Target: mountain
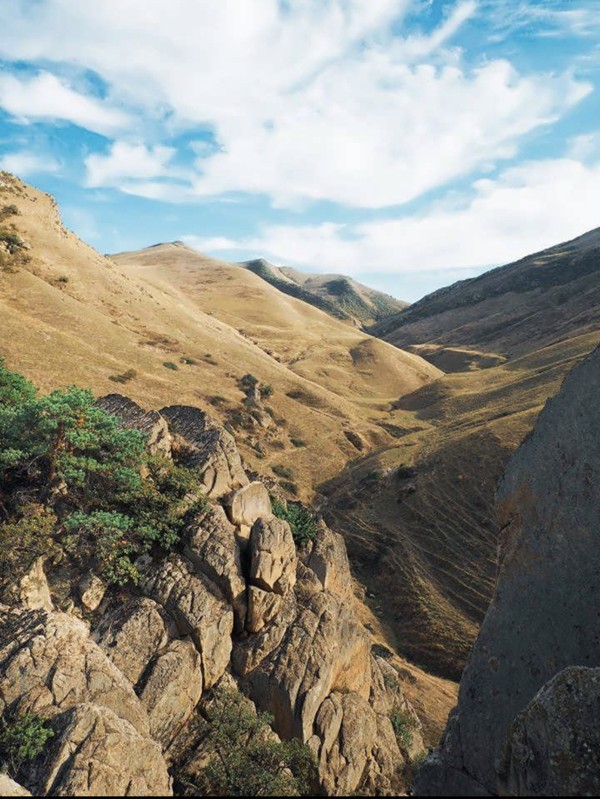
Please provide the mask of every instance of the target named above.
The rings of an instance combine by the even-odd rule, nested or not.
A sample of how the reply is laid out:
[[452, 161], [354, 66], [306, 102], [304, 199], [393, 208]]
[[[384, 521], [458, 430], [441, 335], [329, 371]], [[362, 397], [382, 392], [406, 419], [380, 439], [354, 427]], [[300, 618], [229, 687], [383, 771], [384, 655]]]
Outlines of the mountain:
[[403, 310], [409, 305], [382, 292], [369, 288], [346, 276], [335, 274], [322, 275], [306, 274], [289, 267], [276, 267], [262, 258], [244, 262], [240, 264], [284, 293], [302, 300], [328, 313], [334, 317], [346, 321], [351, 321], [359, 327], [371, 325]]
[[[391, 401], [437, 378], [441, 372], [427, 362], [353, 328], [303, 302], [284, 295], [244, 268], [207, 259], [180, 245], [164, 245], [129, 256], [105, 258], [63, 227], [53, 199], [3, 172], [0, 184], [3, 240], [0, 275], [0, 354], [44, 390], [73, 382], [105, 394], [124, 384], [132, 399], [156, 408], [173, 402], [173, 398], [208, 409], [235, 429], [248, 466], [269, 475], [275, 467], [303, 498], [310, 498], [315, 484], [335, 474], [357, 452], [356, 442], [366, 450], [392, 439], [382, 425]], [[261, 412], [249, 413], [242, 377], [252, 374], [269, 395]]]
[[600, 619], [596, 605], [600, 583], [600, 526], [598, 516], [600, 473], [600, 418], [597, 411], [600, 392], [600, 348], [568, 375], [559, 394], [546, 405], [528, 439], [511, 458], [499, 488], [497, 509], [501, 531], [498, 579], [491, 608], [486, 615], [461, 682], [458, 707], [450, 719], [442, 746], [422, 768], [414, 794], [422, 796], [570, 796], [597, 795], [600, 790], [600, 733], [597, 720], [600, 703]]
[[376, 325], [371, 332], [401, 347], [409, 347], [446, 371], [456, 371], [493, 365], [505, 359], [514, 359], [560, 342], [596, 331], [600, 325], [600, 259], [600, 228], [572, 240], [526, 257], [512, 264], [495, 269], [476, 278], [459, 282], [425, 297], [405, 311]]
[[407, 656], [442, 674], [458, 680], [493, 593], [499, 532], [494, 513], [495, 487], [513, 450], [528, 436], [545, 401], [558, 391], [566, 374], [600, 342], [600, 234], [595, 230], [577, 240], [434, 293], [372, 330], [428, 358], [447, 372], [441, 379], [397, 401], [393, 422], [396, 441], [349, 464], [337, 477], [321, 485], [321, 505], [332, 528], [343, 530], [359, 574], [387, 618], [396, 646]]

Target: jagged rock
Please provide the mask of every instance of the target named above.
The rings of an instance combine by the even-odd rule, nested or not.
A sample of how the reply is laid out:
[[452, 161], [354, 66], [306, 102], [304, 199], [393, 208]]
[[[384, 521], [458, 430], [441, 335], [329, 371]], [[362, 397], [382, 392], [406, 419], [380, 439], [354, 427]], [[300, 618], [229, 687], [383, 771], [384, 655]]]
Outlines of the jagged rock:
[[[498, 508], [501, 527], [500, 567], [495, 595], [461, 680], [458, 707], [448, 726], [440, 752], [429, 764], [417, 783], [419, 795], [455, 795], [457, 778], [445, 785], [442, 780], [458, 773], [492, 795], [503, 789], [498, 769], [510, 740], [513, 721], [556, 674], [571, 666], [600, 667], [598, 596], [600, 585], [600, 529], [598, 513], [600, 477], [600, 415], [597, 410], [600, 393], [600, 348], [571, 372], [558, 395], [549, 401], [539, 417], [535, 429], [511, 459], [498, 492]], [[562, 762], [564, 786], [577, 779], [578, 762]], [[568, 725], [570, 709], [565, 709], [564, 724]]]
[[0, 774], [0, 796], [4, 797], [27, 796], [31, 796], [30, 792], [4, 774]]
[[176, 640], [171, 642], [166, 650], [156, 658], [144, 680], [144, 686], [140, 696], [149, 716], [151, 736], [167, 749], [180, 729], [190, 717], [202, 695], [203, 681], [200, 655], [190, 640]]
[[234, 490], [248, 484], [248, 479], [242, 465], [240, 456], [233, 437], [206, 414], [197, 408], [182, 406], [170, 406], [161, 410], [161, 414], [167, 419], [169, 429], [183, 439], [187, 465], [198, 470], [202, 482], [208, 496], [214, 499], [222, 497]]
[[235, 617], [235, 631], [239, 633], [243, 630], [247, 610], [246, 585], [242, 571], [240, 550], [235, 533], [235, 528], [229, 522], [222, 507], [212, 505], [208, 510], [198, 515], [189, 525], [185, 540], [185, 554], [193, 565], [195, 572], [204, 574], [217, 585], [233, 608]]
[[230, 521], [239, 528], [242, 538], [248, 538], [253, 525], [259, 518], [268, 519], [272, 516], [271, 504], [268, 492], [263, 483], [256, 481], [247, 485], [230, 495], [225, 501], [225, 507]]
[[81, 704], [55, 717], [52, 723], [55, 734], [41, 777], [38, 781], [35, 792], [55, 796], [153, 796], [172, 795], [171, 782], [159, 746], [149, 738], [140, 734], [134, 727], [107, 708], [91, 704]]
[[281, 595], [268, 591], [263, 590], [254, 586], [250, 586], [248, 590], [248, 612], [246, 622], [246, 629], [251, 633], [256, 633], [261, 630], [278, 615], [283, 599]]
[[41, 609], [51, 611], [54, 609], [47, 580], [44, 570], [44, 557], [39, 557], [34, 562], [28, 572], [19, 580], [18, 593], [19, 601], [26, 607], [32, 610]]
[[190, 635], [202, 657], [202, 667], [204, 686], [208, 688], [215, 684], [225, 671], [229, 662], [232, 646], [231, 636], [233, 631], [233, 611], [220, 595], [219, 589], [202, 574], [192, 574], [193, 567], [178, 555], [171, 555], [168, 559], [157, 565], [147, 574], [142, 587], [147, 596], [162, 605], [174, 620], [181, 636]]
[[310, 738], [316, 714], [323, 701], [334, 691], [347, 692], [353, 691], [366, 699], [369, 695], [371, 679], [370, 668], [370, 643], [367, 633], [356, 620], [352, 608], [331, 594], [319, 593], [310, 598], [284, 636], [280, 645], [249, 674], [246, 681], [251, 697], [259, 707], [274, 714], [274, 730], [284, 738], [298, 737], [305, 741]]
[[254, 525], [251, 532], [249, 545], [250, 563], [250, 582], [266, 591], [284, 595], [295, 586], [296, 574], [296, 550], [289, 524], [282, 520], [275, 518], [265, 520], [260, 518]]
[[352, 577], [345, 543], [342, 536], [333, 532], [321, 523], [307, 559], [306, 564], [316, 575], [325, 590], [347, 597], [352, 594]]
[[169, 621], [160, 605], [148, 598], [136, 597], [123, 604], [118, 604], [111, 612], [104, 616], [94, 632], [94, 638], [114, 664], [135, 687], [155, 655], [167, 645], [169, 638], [168, 631]]
[[157, 411], [145, 411], [131, 399], [119, 394], [110, 394], [97, 399], [96, 404], [108, 413], [119, 418], [124, 428], [129, 429], [137, 429], [146, 436], [148, 452], [153, 455], [158, 454], [170, 458], [172, 441], [166, 421]]
[[99, 607], [106, 593], [106, 585], [100, 578], [92, 573], [88, 573], [79, 581], [78, 589], [81, 602], [85, 609], [93, 612]]
[[147, 716], [131, 685], [97, 645], [88, 636], [88, 628], [83, 622], [71, 616], [43, 611], [9, 611], [2, 609], [0, 615], [0, 712], [9, 706], [35, 704], [37, 711], [54, 709], [66, 710], [86, 701], [106, 707], [131, 724], [141, 735], [147, 735], [149, 727]]
[[[281, 643], [289, 628], [293, 623], [297, 615], [297, 599], [295, 594], [291, 591], [283, 600], [276, 615], [272, 621], [265, 626], [257, 633], [235, 642], [232, 658], [233, 669], [239, 677], [245, 677], [269, 656]], [[270, 594], [275, 597], [279, 595]]]
[[600, 669], [573, 667], [564, 670], [543, 687], [525, 709], [516, 717], [509, 734], [508, 747], [503, 768], [501, 789], [505, 795], [530, 796], [598, 796], [600, 792], [600, 729], [598, 722], [600, 715]]

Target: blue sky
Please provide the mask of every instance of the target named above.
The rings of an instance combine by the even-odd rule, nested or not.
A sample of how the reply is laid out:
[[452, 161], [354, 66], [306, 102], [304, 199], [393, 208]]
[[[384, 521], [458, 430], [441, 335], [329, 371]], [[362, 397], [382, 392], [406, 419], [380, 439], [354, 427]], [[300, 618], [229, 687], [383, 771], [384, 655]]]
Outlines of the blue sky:
[[227, 261], [259, 256], [312, 271], [346, 273], [404, 299], [414, 300], [431, 290], [600, 226], [600, 0], [126, 0], [86, 3], [79, 0], [3, 0], [0, 45], [0, 165], [57, 197], [66, 224], [100, 251], [113, 252], [178, 239]]

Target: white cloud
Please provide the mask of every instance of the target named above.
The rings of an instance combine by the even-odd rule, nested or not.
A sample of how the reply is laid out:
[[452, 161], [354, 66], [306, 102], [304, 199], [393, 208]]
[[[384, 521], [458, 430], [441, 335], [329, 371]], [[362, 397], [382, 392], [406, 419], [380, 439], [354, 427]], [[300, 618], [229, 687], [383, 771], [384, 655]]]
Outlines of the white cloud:
[[87, 172], [86, 179], [86, 184], [91, 187], [112, 186], [127, 186], [130, 180], [144, 180], [172, 175], [174, 171], [168, 164], [176, 153], [175, 148], [161, 146], [149, 147], [142, 144], [131, 144], [121, 141], [115, 141], [107, 154], [90, 154], [85, 160]]
[[129, 117], [125, 113], [111, 108], [97, 99], [80, 94], [62, 82], [55, 76], [47, 72], [42, 72], [34, 76], [18, 78], [11, 74], [0, 74], [0, 107], [22, 122], [45, 120], [65, 120], [92, 131], [103, 134], [112, 135], [129, 124]]
[[51, 156], [39, 154], [27, 151], [19, 151], [7, 153], [0, 157], [0, 169], [13, 173], [21, 177], [27, 177], [41, 173], [50, 173], [55, 172], [59, 169], [60, 165], [57, 160]]
[[217, 241], [188, 237], [189, 244], [205, 251], [242, 250], [271, 258], [277, 262], [349, 273], [415, 273], [424, 271], [479, 267], [513, 261], [525, 255], [574, 237], [600, 225], [600, 162], [587, 166], [568, 158], [529, 163], [508, 170], [496, 180], [487, 179], [476, 182], [474, 195], [453, 204], [441, 204], [424, 214], [357, 225], [352, 228], [337, 224], [327, 223], [314, 226], [268, 226], [260, 236], [239, 241]]
[[[130, 171], [107, 162], [95, 163], [103, 185], [113, 184], [128, 192], [182, 201], [240, 191], [268, 195], [276, 205], [294, 207], [306, 201], [323, 200], [370, 208], [401, 204], [488, 163], [513, 156], [523, 135], [554, 120], [591, 90], [570, 76], [520, 75], [505, 61], [491, 61], [472, 71], [463, 66], [455, 53], [445, 58], [440, 51], [477, 10], [473, 0], [460, 1], [439, 28], [426, 35], [401, 36], [402, 22], [414, 0], [297, 0], [286, 4], [273, 0], [230, 0], [211, 3], [183, 0], [121, 0], [117, 14], [110, 3], [83, 3], [79, 0], [5, 0], [0, 56], [10, 60], [55, 61], [67, 69], [92, 69], [106, 82], [108, 99], [103, 102], [74, 93], [53, 78], [52, 102], [35, 95], [34, 104], [9, 97], [17, 115], [35, 107], [39, 114], [80, 120], [79, 124], [120, 128], [119, 138], [128, 139], [118, 108], [124, 107], [144, 121], [130, 129], [138, 141], [140, 128], [146, 132], [146, 145], [174, 133], [212, 131], [218, 145], [199, 155], [186, 187], [153, 182], [153, 176], [135, 174], [135, 159]], [[432, 58], [438, 66], [420, 62]]]

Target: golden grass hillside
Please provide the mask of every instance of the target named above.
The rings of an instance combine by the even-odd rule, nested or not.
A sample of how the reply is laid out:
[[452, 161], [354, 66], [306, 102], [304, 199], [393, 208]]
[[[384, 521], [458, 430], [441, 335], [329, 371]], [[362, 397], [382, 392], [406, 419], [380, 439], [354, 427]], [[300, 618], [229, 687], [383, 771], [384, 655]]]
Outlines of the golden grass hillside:
[[[97, 253], [62, 226], [55, 201], [4, 172], [0, 177], [1, 228], [6, 238], [0, 253], [0, 355], [44, 390], [71, 383], [90, 387], [98, 394], [121, 391], [147, 407], [157, 408], [177, 401], [197, 405], [228, 421], [242, 406], [243, 395], [238, 382], [248, 372], [274, 389], [268, 403], [278, 423], [267, 433], [265, 446], [258, 446], [263, 431], [235, 431], [248, 465], [268, 475], [274, 465], [289, 471], [303, 498], [311, 496], [313, 485], [336, 474], [357, 451], [350, 439], [356, 434], [367, 448], [390, 441], [389, 434], [378, 423], [387, 416], [390, 403], [439, 377], [440, 372], [425, 361], [360, 333], [297, 300], [285, 297], [243, 268], [205, 259], [184, 248], [170, 245], [146, 250], [137, 258], [119, 258], [118, 263]], [[24, 242], [14, 249], [11, 240]]]

